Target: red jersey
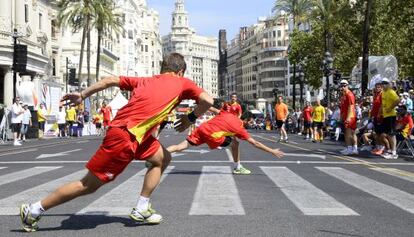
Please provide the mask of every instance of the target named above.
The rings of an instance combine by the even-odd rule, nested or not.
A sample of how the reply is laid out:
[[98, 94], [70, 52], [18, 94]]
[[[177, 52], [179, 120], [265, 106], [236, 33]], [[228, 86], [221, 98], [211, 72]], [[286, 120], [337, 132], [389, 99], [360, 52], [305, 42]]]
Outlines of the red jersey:
[[192, 143], [196, 145], [200, 145], [206, 142], [210, 148], [214, 149], [221, 145], [224, 141], [226, 136], [234, 137], [234, 136], [240, 139], [245, 140], [249, 139], [250, 137], [249, 133], [246, 130], [243, 125], [243, 121], [233, 114], [226, 111], [221, 111], [220, 113], [210, 120], [202, 124], [189, 136], [188, 140]]
[[312, 107], [308, 106], [306, 106], [303, 110], [302, 114], [304, 121], [311, 121], [312, 117], [312, 115], [311, 115], [313, 110]]
[[107, 107], [101, 108], [101, 111], [100, 111], [103, 115], [103, 121], [110, 121], [111, 119], [111, 107], [109, 106], [105, 106]]
[[130, 99], [126, 105], [120, 109], [110, 125], [113, 127], [126, 127], [130, 133], [134, 135], [140, 145], [145, 139], [149, 137], [159, 124], [166, 119], [169, 113], [184, 99], [192, 99], [197, 101], [199, 96], [204, 91], [198, 87], [189, 79], [164, 74], [151, 77], [142, 78], [136, 77], [120, 77], [120, 81], [119, 85], [121, 90], [125, 90], [132, 91]]
[[382, 102], [382, 93], [378, 93], [380, 94], [375, 95], [373, 99], [373, 102], [371, 112], [371, 117], [376, 118], [380, 117], [381, 114], [379, 113], [380, 111], [381, 106]]
[[[347, 119], [349, 106], [352, 105], [355, 107], [355, 98], [354, 94], [350, 91], [349, 91], [344, 95], [342, 96], [341, 101], [340, 108], [341, 118], [344, 122]], [[356, 118], [355, 108], [353, 109], [355, 110], [351, 111], [351, 118]]]
[[414, 125], [413, 122], [412, 118], [410, 114], [408, 114], [403, 117], [398, 117], [396, 124], [402, 126], [401, 133], [403, 136], [407, 138], [410, 135]]
[[229, 112], [239, 117], [240, 117], [242, 113], [242, 109], [239, 103], [235, 102], [231, 104], [229, 104], [229, 107], [228, 112]]

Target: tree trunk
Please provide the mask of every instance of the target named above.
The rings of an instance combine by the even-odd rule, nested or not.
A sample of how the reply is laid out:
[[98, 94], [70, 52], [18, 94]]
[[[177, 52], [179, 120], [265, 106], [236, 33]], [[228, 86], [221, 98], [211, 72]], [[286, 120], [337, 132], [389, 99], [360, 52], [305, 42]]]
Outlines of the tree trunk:
[[96, 82], [99, 81], [100, 62], [101, 44], [102, 34], [102, 30], [100, 29], [98, 29], [98, 35], [97, 46], [97, 50], [96, 67]]
[[91, 86], [92, 83], [91, 78], [90, 64], [91, 54], [91, 50], [90, 43], [91, 45], [90, 24], [90, 16], [88, 16], [87, 23], [88, 30], [87, 33], [87, 67], [87, 81], [88, 85], [86, 86]]
[[370, 22], [372, 6], [372, 0], [367, 0], [367, 2], [365, 14], [365, 19], [363, 33], [363, 49], [362, 70], [362, 95], [365, 95], [367, 88], [368, 84], [368, 80], [369, 60], [369, 42]]
[[85, 26], [82, 33], [81, 47], [80, 52], [79, 64], [78, 77], [79, 83], [82, 83], [83, 81], [81, 77], [82, 73], [83, 60], [83, 56], [84, 52], [85, 42], [87, 29]]

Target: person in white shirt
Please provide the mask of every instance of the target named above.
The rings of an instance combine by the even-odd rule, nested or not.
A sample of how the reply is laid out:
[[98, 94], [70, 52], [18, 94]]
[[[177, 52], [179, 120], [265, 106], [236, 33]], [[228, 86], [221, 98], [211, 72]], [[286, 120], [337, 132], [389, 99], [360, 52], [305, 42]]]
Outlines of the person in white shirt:
[[20, 140], [24, 142], [26, 140], [26, 136], [28, 129], [28, 128], [32, 126], [32, 122], [31, 118], [32, 118], [30, 110], [28, 109], [28, 105], [26, 104], [23, 105], [24, 113], [21, 115], [23, 116], [22, 120], [22, 124], [20, 134]]
[[59, 131], [58, 137], [64, 138], [66, 135], [65, 136], [66, 122], [66, 114], [65, 110], [61, 107], [59, 107], [59, 112], [57, 114], [57, 120]]
[[15, 146], [19, 146], [22, 144], [18, 141], [19, 133], [20, 133], [23, 116], [24, 111], [20, 103], [20, 97], [15, 97], [17, 98], [14, 98], [12, 107], [11, 112], [12, 112], [11, 123], [12, 132], [13, 132], [14, 141], [13, 145]]

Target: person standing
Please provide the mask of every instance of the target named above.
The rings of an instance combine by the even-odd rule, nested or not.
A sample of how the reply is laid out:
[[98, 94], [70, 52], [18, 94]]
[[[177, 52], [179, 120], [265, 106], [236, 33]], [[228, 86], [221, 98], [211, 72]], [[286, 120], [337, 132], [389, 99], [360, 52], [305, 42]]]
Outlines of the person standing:
[[[183, 77], [186, 69], [186, 64], [183, 56], [177, 53], [172, 53], [164, 58], [161, 68], [161, 75], [146, 78], [115, 76], [105, 77], [79, 93], [71, 93], [64, 96], [61, 101], [67, 101], [77, 104], [81, 104], [83, 100], [96, 93], [111, 87], [116, 86], [123, 90], [130, 91], [134, 94], [125, 106], [119, 110], [115, 118], [112, 122], [101, 145], [86, 165], [88, 172], [82, 179], [63, 185], [42, 199], [32, 204], [22, 204], [20, 208], [20, 215], [23, 229], [28, 232], [36, 231], [38, 227], [38, 222], [45, 211], [81, 196], [93, 193], [105, 184], [114, 180], [134, 159], [150, 161], [151, 166], [147, 171], [137, 203], [128, 217], [140, 224], [159, 224], [163, 217], [155, 212], [150, 203], [150, 198], [160, 181], [162, 174], [171, 161], [171, 155], [152, 134], [164, 120], [168, 114], [178, 106], [182, 100], [192, 99], [197, 101], [197, 106], [193, 112], [180, 118], [176, 127], [177, 132], [183, 132], [213, 105], [213, 98], [196, 85], [189, 79]], [[131, 192], [124, 195], [135, 194]]]
[[382, 113], [384, 129], [384, 132], [389, 143], [391, 149], [391, 153], [386, 152], [381, 156], [386, 159], [397, 159], [398, 157], [396, 150], [396, 132], [395, 130], [397, 113], [395, 108], [400, 103], [400, 99], [397, 93], [391, 88], [391, 84], [388, 78], [383, 78], [381, 83], [383, 88], [382, 97]]
[[24, 112], [23, 108], [20, 103], [20, 97], [15, 97], [17, 98], [14, 98], [12, 107], [11, 112], [12, 112], [11, 123], [11, 127], [13, 134], [13, 145], [15, 146], [19, 146], [23, 145], [19, 142], [19, 134], [21, 129], [22, 123], [22, 116]]
[[312, 116], [314, 133], [314, 137], [313, 142], [318, 142], [316, 141], [322, 142], [323, 140], [323, 129], [325, 121], [325, 109], [321, 104], [320, 100], [318, 99], [316, 102], [316, 104], [313, 110]]
[[342, 80], [340, 83], [340, 88], [342, 92], [341, 102], [340, 107], [341, 119], [344, 127], [345, 137], [345, 141], [347, 148], [340, 152], [344, 155], [357, 155], [358, 153], [357, 139], [355, 131], [357, 127], [357, 118], [355, 108], [355, 96], [349, 88], [349, 84], [347, 80]]
[[84, 114], [82, 109], [80, 109], [77, 115], [77, 137], [82, 137], [83, 135], [84, 121], [85, 123], [84, 118]]
[[386, 146], [387, 145], [383, 143], [383, 135], [384, 131], [383, 126], [383, 119], [381, 110], [382, 100], [382, 88], [381, 81], [380, 81], [376, 84], [375, 84], [373, 100], [370, 115], [374, 125], [374, 137], [376, 145], [375, 149], [371, 150], [371, 154], [376, 155], [382, 155]]
[[67, 135], [65, 134], [66, 124], [66, 113], [62, 106], [60, 106], [59, 109], [59, 111], [57, 115], [57, 120], [59, 131], [58, 137], [63, 138]]
[[47, 109], [46, 111], [45, 106], [42, 102], [40, 105], [40, 107], [37, 111], [38, 124], [39, 134], [39, 139], [42, 139], [44, 135], [46, 119]]
[[73, 128], [76, 121], [77, 115], [76, 109], [74, 104], [71, 104], [69, 109], [66, 112], [66, 121], [68, 125], [68, 132], [70, 137], [74, 136], [75, 134], [75, 132]]
[[413, 110], [413, 101], [410, 97], [408, 92], [404, 92], [403, 95], [403, 96], [405, 100], [405, 105], [407, 109], [407, 110], [410, 114]]
[[311, 106], [309, 101], [307, 101], [303, 110], [302, 115], [304, 127], [304, 132], [302, 133], [306, 133], [306, 137], [305, 138], [306, 140], [313, 139], [312, 120], [312, 112], [313, 110]]
[[105, 133], [109, 126], [112, 119], [112, 110], [110, 106], [105, 103], [107, 102], [104, 101], [100, 110], [100, 114], [102, 114], [103, 118], [103, 123], [104, 133]]
[[287, 133], [285, 129], [285, 125], [288, 115], [288, 107], [283, 101], [283, 97], [279, 95], [277, 104], [275, 106], [275, 115], [277, 128], [279, 129], [280, 137], [279, 142], [282, 141], [288, 142], [288, 137]]
[[24, 142], [25, 142], [26, 138], [26, 135], [28, 131], [29, 127], [33, 126], [32, 125], [32, 118], [30, 110], [29, 111], [28, 106], [29, 105], [25, 104], [23, 106], [24, 111], [22, 121], [22, 123], [20, 135], [20, 140]]
[[229, 112], [233, 114], [239, 118], [241, 118], [242, 114], [242, 110], [241, 106], [238, 101], [238, 98], [236, 93], [234, 93], [231, 95], [231, 99], [229, 108]]
[[20, 97], [18, 97], [14, 98], [14, 99], [11, 111], [12, 115], [11, 120], [11, 127], [13, 134], [14, 141], [13, 144], [14, 146], [18, 146], [23, 145], [18, 141], [20, 130], [21, 132], [22, 116], [24, 112], [24, 111], [20, 103]]

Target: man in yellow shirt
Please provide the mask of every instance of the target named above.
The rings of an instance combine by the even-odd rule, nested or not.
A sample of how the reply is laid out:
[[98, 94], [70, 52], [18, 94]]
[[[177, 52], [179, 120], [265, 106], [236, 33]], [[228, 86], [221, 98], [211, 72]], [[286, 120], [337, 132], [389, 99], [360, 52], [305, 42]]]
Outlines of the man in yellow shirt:
[[74, 106], [75, 105], [70, 105], [70, 107], [66, 112], [66, 120], [68, 124], [69, 129], [69, 133], [68, 133], [71, 138], [74, 134], [75, 134], [73, 130], [73, 126], [76, 120], [77, 114], [76, 110]]
[[395, 130], [397, 113], [395, 107], [400, 103], [400, 99], [398, 95], [391, 87], [389, 79], [383, 78], [381, 83], [383, 87], [381, 112], [384, 119], [383, 122], [384, 127], [384, 132], [389, 143], [390, 144], [391, 152], [386, 152], [381, 156], [386, 159], [396, 159], [399, 157], [396, 153], [396, 132]]
[[278, 97], [278, 102], [275, 106], [275, 115], [277, 128], [279, 129], [280, 133], [280, 140], [278, 141], [283, 141], [288, 142], [288, 138], [286, 130], [284, 125], [287, 119], [288, 113], [288, 106], [284, 103], [283, 102], [283, 97], [281, 96]]
[[43, 138], [45, 128], [46, 118], [47, 110], [46, 112], [45, 106], [42, 102], [40, 105], [40, 107], [37, 111], [38, 124], [39, 132], [39, 139]]
[[314, 131], [314, 137], [313, 142], [318, 142], [316, 141], [322, 142], [323, 140], [323, 130], [325, 119], [325, 109], [321, 104], [320, 100], [319, 99], [316, 101], [316, 105], [313, 109], [312, 116]]

